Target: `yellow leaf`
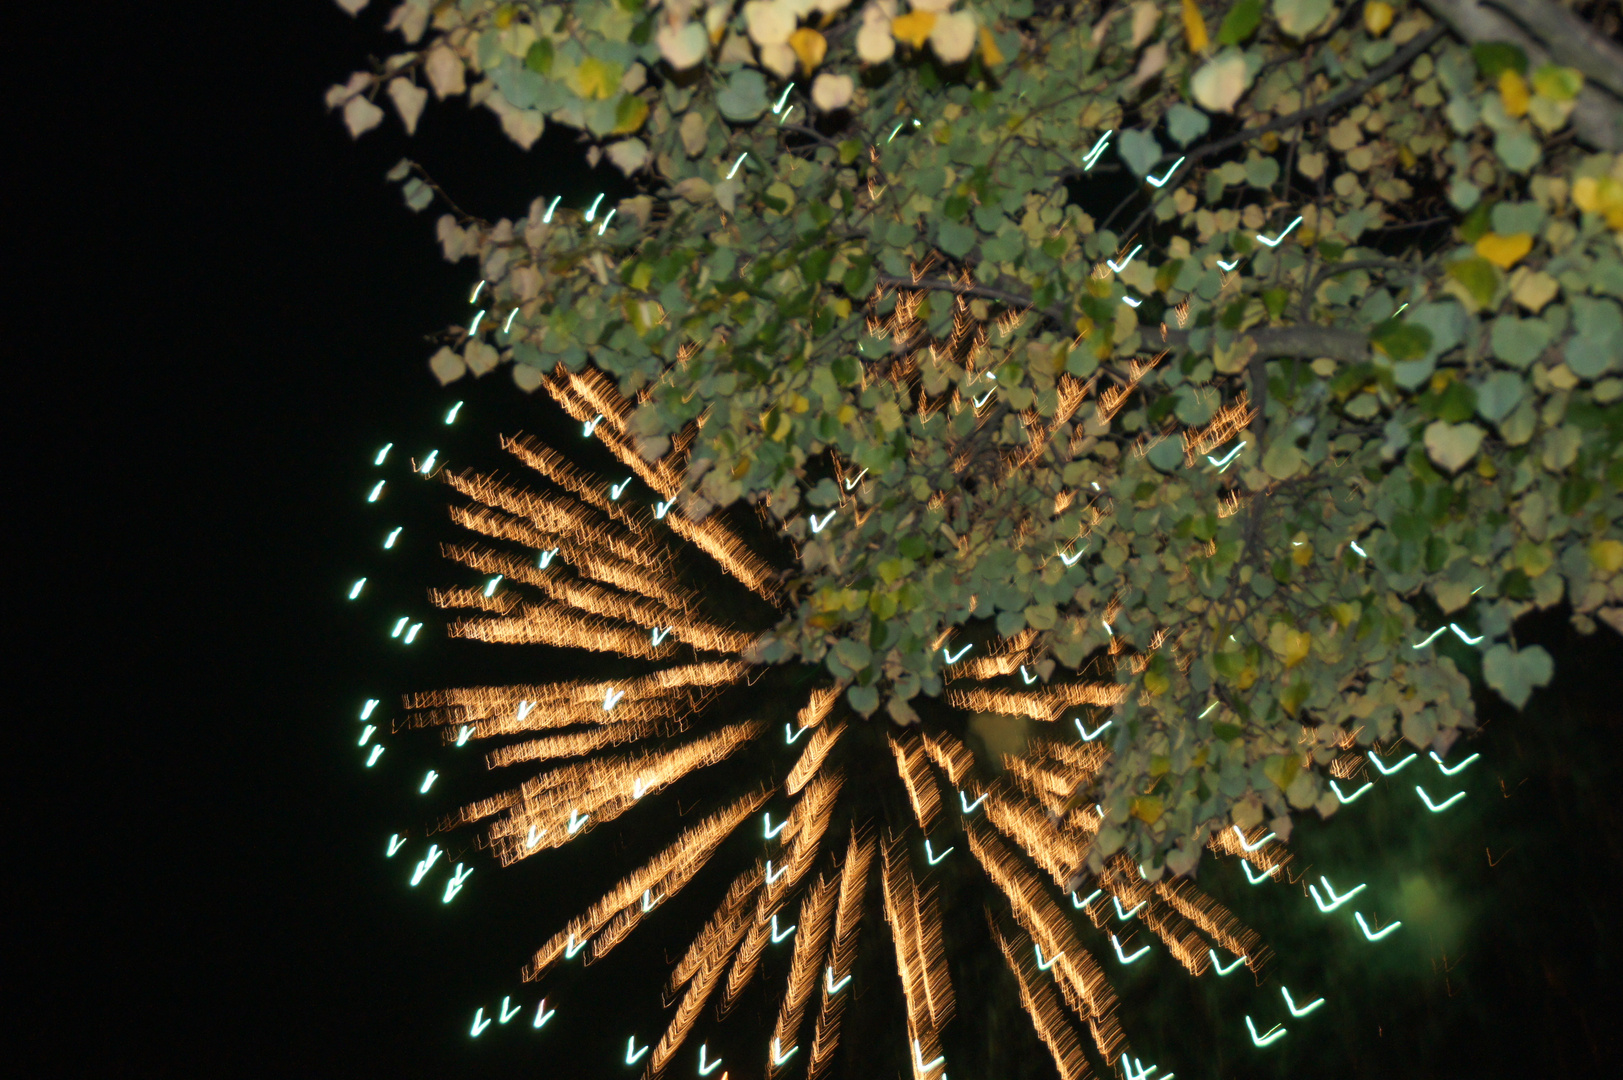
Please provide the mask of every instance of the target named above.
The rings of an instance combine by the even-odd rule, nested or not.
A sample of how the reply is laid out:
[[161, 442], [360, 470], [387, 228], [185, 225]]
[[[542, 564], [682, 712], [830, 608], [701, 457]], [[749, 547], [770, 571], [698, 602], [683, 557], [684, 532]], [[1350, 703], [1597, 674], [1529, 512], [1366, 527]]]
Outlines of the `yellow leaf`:
[[937, 16], [932, 12], [915, 10], [892, 21], [891, 32], [896, 39], [904, 42], [915, 48], [921, 48], [929, 38], [935, 24]]
[[1153, 696], [1159, 696], [1166, 693], [1170, 688], [1170, 679], [1162, 672], [1152, 670], [1145, 673], [1144, 682], [1146, 689]]
[[1206, 26], [1194, 0], [1182, 0], [1182, 17], [1188, 48], [1193, 53], [1200, 53], [1208, 50], [1210, 43]]
[[1299, 567], [1306, 567], [1311, 563], [1314, 551], [1310, 542], [1304, 542], [1300, 545], [1293, 547], [1291, 555], [1293, 563]]
[[823, 35], [816, 30], [808, 27], [801, 27], [792, 33], [787, 43], [800, 61], [803, 74], [808, 75], [819, 66], [827, 52], [827, 42]]
[[639, 130], [649, 114], [649, 107], [646, 101], [635, 95], [625, 95], [616, 109], [616, 125], [612, 130], [612, 134], [629, 134]]
[[1527, 233], [1518, 233], [1506, 236], [1495, 233], [1488, 233], [1479, 238], [1474, 247], [1479, 255], [1503, 269], [1508, 270], [1530, 251], [1532, 244], [1532, 236]]
[[1130, 799], [1130, 814], [1152, 826], [1164, 813], [1164, 804], [1160, 798], [1152, 796], [1140, 796]]
[[1370, 0], [1365, 6], [1363, 11], [1364, 21], [1367, 30], [1372, 36], [1381, 37], [1393, 22], [1394, 8], [1383, 0]]
[[1524, 78], [1512, 68], [1506, 68], [1499, 76], [1499, 90], [1506, 114], [1512, 117], [1520, 117], [1526, 114], [1529, 108], [1531, 99], [1528, 87]]
[[1589, 556], [1593, 565], [1604, 573], [1611, 574], [1623, 569], [1623, 542], [1613, 539], [1605, 539], [1594, 542], [1589, 549]]
[[1560, 287], [1556, 279], [1542, 271], [1530, 271], [1525, 266], [1515, 269], [1510, 280], [1511, 293], [1517, 304], [1533, 312], [1537, 313], [1558, 294]]
[[1270, 629], [1268, 644], [1271, 651], [1278, 655], [1288, 669], [1297, 665], [1307, 657], [1311, 646], [1311, 635], [1306, 631], [1294, 629], [1283, 623], [1275, 623]]
[[1005, 58], [998, 48], [995, 40], [989, 29], [983, 26], [979, 30], [979, 38], [982, 62], [990, 67], [1002, 64]]
[[620, 74], [614, 70], [620, 65], [612, 65], [595, 57], [587, 56], [578, 66], [576, 75], [581, 91], [581, 96], [589, 98], [606, 99], [614, 95], [619, 88]]

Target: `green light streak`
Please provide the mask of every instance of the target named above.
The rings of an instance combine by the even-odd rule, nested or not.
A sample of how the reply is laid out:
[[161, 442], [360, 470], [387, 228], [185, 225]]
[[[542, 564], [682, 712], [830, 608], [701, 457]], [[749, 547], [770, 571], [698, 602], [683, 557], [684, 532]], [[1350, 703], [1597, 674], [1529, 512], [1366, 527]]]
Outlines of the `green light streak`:
[[1265, 1048], [1271, 1045], [1288, 1034], [1288, 1030], [1281, 1025], [1277, 1024], [1265, 1035], [1259, 1036], [1250, 1015], [1246, 1015], [1245, 1023], [1254, 1045], [1259, 1048]]
[[1215, 971], [1219, 977], [1226, 977], [1237, 967], [1245, 963], [1248, 958], [1245, 954], [1239, 956], [1225, 967], [1219, 959], [1215, 949], [1209, 949], [1209, 955]]
[[1415, 790], [1428, 809], [1434, 813], [1439, 813], [1445, 810], [1466, 796], [1466, 792], [1462, 791], [1457, 792], [1441, 803], [1434, 803], [1427, 792], [1420, 785], [1416, 785]]
[[1412, 753], [1393, 766], [1387, 767], [1372, 751], [1366, 755], [1382, 776], [1390, 776], [1400, 771], [1416, 759], [1416, 755]]
[[348, 594], [348, 600], [354, 600], [358, 598], [368, 578], [362, 577], [353, 584]]
[[374, 503], [378, 501], [386, 485], [385, 481], [379, 480], [371, 490], [366, 501], [369, 503]]
[[1309, 1015], [1324, 1005], [1326, 1000], [1322, 997], [1300, 1008], [1295, 1004], [1287, 988], [1281, 986], [1282, 995], [1292, 1015], [1299, 1018]]
[[1378, 932], [1371, 932], [1361, 912], [1355, 912], [1355, 919], [1367, 940], [1373, 943], [1380, 941], [1402, 925], [1401, 921], [1395, 921]]
[[444, 422], [447, 426], [454, 423], [459, 412], [465, 403], [459, 400], [451, 407], [446, 416]]
[[1467, 767], [1479, 758], [1480, 754], [1474, 753], [1452, 767], [1446, 766], [1438, 755], [1433, 750], [1429, 755], [1443, 775], [1452, 777]]
[[394, 445], [391, 441], [379, 450], [374, 459], [374, 466], [383, 466], [388, 454]]
[[1366, 884], [1361, 883], [1345, 893], [1338, 895], [1334, 890], [1326, 877], [1322, 875], [1320, 880], [1324, 887], [1325, 893], [1331, 900], [1328, 904], [1320, 897], [1316, 887], [1310, 884], [1309, 889], [1311, 896], [1321, 912], [1327, 914], [1333, 912], [1366, 888]]
[[1333, 778], [1329, 785], [1336, 796], [1341, 805], [1351, 804], [1360, 798], [1372, 788], [1372, 782], [1367, 782], [1350, 796], [1343, 793]]

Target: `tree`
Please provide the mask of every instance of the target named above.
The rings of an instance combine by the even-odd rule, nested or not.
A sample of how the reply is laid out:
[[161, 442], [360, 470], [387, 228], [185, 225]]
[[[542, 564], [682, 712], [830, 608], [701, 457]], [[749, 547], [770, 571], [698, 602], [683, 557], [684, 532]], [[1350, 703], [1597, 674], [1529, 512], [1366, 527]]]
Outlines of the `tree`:
[[[525, 391], [595, 368], [631, 403], [599, 429], [680, 520], [695, 522], [745, 500], [795, 545], [797, 572], [769, 586], [784, 614], [755, 656], [825, 664], [857, 711], [911, 725], [932, 697], [966, 709], [1064, 721], [1080, 706], [1114, 752], [1094, 799], [1107, 816], [1091, 860], [1126, 851], [1153, 875], [1190, 873], [1214, 830], [1263, 823], [1288, 836], [1290, 809], [1335, 813], [1334, 769], [1346, 751], [1399, 737], [1440, 754], [1474, 724], [1468, 671], [1519, 707], [1553, 670], [1545, 650], [1515, 645], [1516, 617], [1565, 602], [1582, 631], [1623, 615], [1623, 64], [1615, 5], [1519, 0], [1060, 3], [1041, 0], [831, 0], [514, 2], [405, 0], [388, 19], [410, 47], [333, 87], [326, 98], [356, 136], [383, 122], [385, 94], [409, 131], [432, 94], [488, 107], [519, 146], [533, 147], [548, 122], [569, 126], [636, 185], [632, 197], [575, 208], [538, 197], [523, 218], [487, 223], [454, 210], [437, 222], [445, 257], [478, 262], [481, 309], [430, 361], [442, 382], [507, 366]], [[952, 691], [954, 664], [1002, 663], [1009, 690]], [[420, 168], [405, 160], [391, 174], [414, 210], [442, 195]]]

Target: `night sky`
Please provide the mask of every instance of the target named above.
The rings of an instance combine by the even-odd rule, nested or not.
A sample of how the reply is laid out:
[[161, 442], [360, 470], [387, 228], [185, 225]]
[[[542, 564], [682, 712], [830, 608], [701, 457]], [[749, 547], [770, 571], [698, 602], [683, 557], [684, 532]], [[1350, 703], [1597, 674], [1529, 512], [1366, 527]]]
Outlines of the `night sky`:
[[[561, 128], [526, 156], [504, 139], [489, 111], [431, 103], [409, 143], [394, 117], [357, 144], [321, 105], [322, 92], [386, 47], [377, 10], [354, 22], [327, 0], [274, 4], [187, 4], [154, 15], [128, 4], [95, 25], [18, 29], [13, 160], [29, 186], [5, 214], [15, 306], [8, 388], [14, 565], [25, 588], [8, 612], [23, 645], [5, 774], [18, 850], [5, 875], [10, 927], [5, 982], [29, 1075], [166, 1076], [631, 1077], [612, 1057], [630, 1024], [646, 1043], [657, 1035], [661, 950], [680, 951], [715, 883], [640, 943], [558, 984], [573, 1012], [539, 1035], [513, 1026], [470, 1041], [470, 1012], [520, 990], [519, 965], [630, 858], [606, 829], [593, 848], [504, 872], [484, 861], [455, 906], [406, 889], [381, 844], [408, 819], [409, 769], [361, 770], [353, 715], [364, 697], [511, 675], [437, 639], [409, 657], [383, 637], [386, 598], [358, 611], [342, 593], [363, 572], [404, 596], [445, 580], [420, 546], [379, 575], [382, 519], [362, 505], [373, 451], [386, 440], [411, 453], [432, 437], [487, 468], [497, 462], [490, 434], [523, 427], [562, 442], [560, 414], [515, 390], [504, 372], [445, 391], [428, 375], [426, 335], [465, 317], [473, 270], [440, 259], [429, 214], [411, 215], [382, 174], [409, 151], [473, 214], [519, 217], [538, 193], [584, 200], [618, 174], [591, 174]], [[1304, 830], [1303, 845], [1424, 867], [1471, 915], [1447, 961], [1416, 948], [1357, 979], [1365, 999], [1334, 1035], [1275, 1060], [1205, 1049], [1205, 996], [1130, 983], [1123, 1000], [1187, 1076], [1564, 1075], [1618, 1059], [1623, 712], [1617, 635], [1577, 639], [1556, 616], [1522, 628], [1556, 655], [1560, 680], [1521, 716], [1489, 702], [1468, 814], [1432, 839], [1416, 839], [1414, 816]], [[1052, 1075], [1016, 1062], [1041, 1053], [1018, 1015], [990, 1054], [1008, 1068], [952, 1072], [955, 1080]], [[1313, 955], [1319, 931], [1292, 903], [1274, 944]], [[889, 948], [868, 921], [874, 1010], [887, 1010]], [[959, 1039], [980, 1019], [973, 986], [959, 986]], [[526, 680], [570, 675], [560, 658], [535, 657]], [[456, 433], [434, 434], [447, 403], [469, 400]], [[761, 1054], [739, 1047], [734, 1080], [758, 1075]], [[891, 1076], [894, 1071], [846, 1059], [846, 1077]], [[1266, 903], [1234, 893], [1240, 916], [1270, 913]], [[1326, 970], [1340, 971], [1349, 946], [1324, 946]], [[689, 1076], [694, 1042], [670, 1075]]]

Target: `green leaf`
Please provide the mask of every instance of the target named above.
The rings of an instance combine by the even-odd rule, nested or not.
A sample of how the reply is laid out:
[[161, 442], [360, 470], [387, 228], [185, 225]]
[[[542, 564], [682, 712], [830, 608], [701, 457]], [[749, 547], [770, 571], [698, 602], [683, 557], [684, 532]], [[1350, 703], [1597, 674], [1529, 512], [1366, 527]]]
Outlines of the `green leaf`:
[[852, 708], [864, 717], [871, 716], [879, 704], [877, 688], [870, 686], [852, 685], [847, 692], [847, 698]]
[[1616, 365], [1623, 350], [1623, 310], [1612, 300], [1575, 296], [1571, 301], [1575, 336], [1566, 344], [1565, 357], [1568, 368], [1581, 378], [1595, 379]]
[[975, 243], [976, 233], [974, 229], [950, 220], [943, 220], [938, 223], [937, 234], [937, 245], [949, 255], [956, 259], [961, 259], [966, 256]]
[[1582, 89], [1584, 78], [1581, 72], [1576, 69], [1553, 64], [1545, 64], [1535, 71], [1532, 80], [1533, 87], [1536, 93], [1555, 101], [1562, 102], [1574, 100]]
[[1301, 452], [1287, 436], [1271, 444], [1262, 459], [1262, 468], [1270, 476], [1279, 481], [1287, 480], [1299, 471], [1303, 463]]
[[1290, 36], [1299, 39], [1304, 39], [1324, 23], [1332, 8], [1332, 0], [1274, 0], [1274, 12], [1281, 29]]
[[1516, 651], [1506, 644], [1498, 644], [1489, 650], [1483, 660], [1483, 675], [1487, 684], [1518, 709], [1524, 706], [1535, 688], [1547, 685], [1553, 676], [1553, 660], [1545, 649], [1536, 645]]
[[1301, 769], [1301, 761], [1299, 756], [1294, 754], [1274, 755], [1264, 759], [1261, 766], [1264, 776], [1283, 792], [1288, 789]]
[[[1206, 114], [1182, 102], [1178, 102], [1168, 109], [1166, 117], [1169, 136], [1182, 147], [1188, 146], [1191, 142], [1207, 133], [1210, 127], [1210, 121]], [[1251, 0], [1252, 3], [1260, 7], [1260, 0]]]
[[997, 632], [1004, 637], [1011, 637], [1025, 628], [1027, 619], [1022, 611], [1004, 611], [999, 613], [995, 621]]
[[766, 79], [758, 70], [751, 68], [741, 68], [732, 74], [726, 86], [715, 98], [717, 107], [726, 118], [735, 122], [748, 122], [759, 118], [768, 108]]
[[1499, 272], [1490, 261], [1479, 256], [1454, 261], [1447, 266], [1448, 274], [1461, 284], [1479, 307], [1487, 307], [1491, 302], [1499, 287]]
[[1395, 362], [1418, 359], [1426, 355], [1432, 346], [1432, 334], [1426, 327], [1410, 323], [1394, 318], [1380, 324], [1371, 332], [1371, 345]]
[[1486, 432], [1474, 423], [1452, 424], [1438, 419], [1427, 426], [1424, 433], [1424, 443], [1428, 456], [1440, 467], [1449, 473], [1455, 473], [1477, 454]]
[[530, 47], [525, 56], [525, 65], [531, 70], [541, 75], [550, 76], [554, 55], [553, 45], [550, 39], [543, 37], [534, 42]]
[[1513, 130], [1500, 132], [1496, 135], [1494, 147], [1496, 154], [1503, 163], [1514, 172], [1525, 173], [1532, 169], [1541, 159], [1541, 150], [1538, 142], [1531, 132], [1519, 127]]
[[1494, 355], [1503, 362], [1517, 368], [1525, 368], [1542, 353], [1553, 337], [1553, 329], [1546, 321], [1537, 318], [1521, 319], [1511, 315], [1504, 315], [1495, 319], [1491, 325], [1490, 340]]
[[1516, 45], [1508, 42], [1480, 42], [1473, 45], [1471, 51], [1479, 72], [1486, 80], [1496, 83], [1502, 73], [1510, 69], [1520, 75], [1526, 75], [1528, 68], [1528, 59], [1524, 51]]
[[1221, 45], [1237, 45], [1248, 39], [1255, 30], [1260, 21], [1262, 13], [1262, 0], [1239, 0], [1225, 16], [1217, 34], [1217, 42]]
[[833, 652], [840, 662], [853, 671], [860, 671], [869, 666], [872, 660], [872, 652], [868, 645], [854, 639], [842, 638], [835, 642]]
[[1120, 155], [1135, 175], [1145, 177], [1164, 155], [1163, 150], [1151, 132], [1128, 128], [1121, 133], [1118, 144]]
[[1496, 424], [1507, 415], [1521, 400], [1524, 388], [1522, 377], [1514, 373], [1501, 371], [1495, 373], [1476, 388], [1476, 411], [1486, 419]]

